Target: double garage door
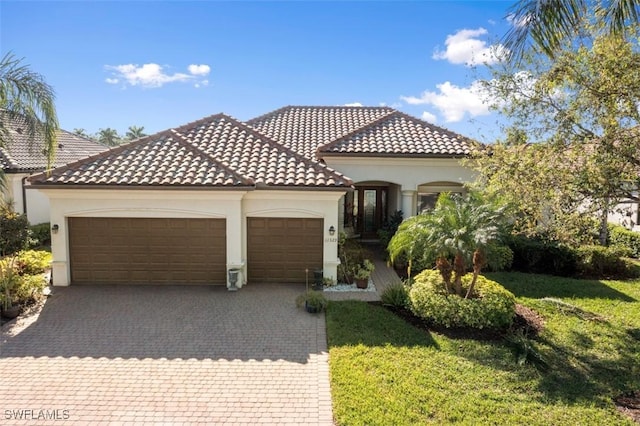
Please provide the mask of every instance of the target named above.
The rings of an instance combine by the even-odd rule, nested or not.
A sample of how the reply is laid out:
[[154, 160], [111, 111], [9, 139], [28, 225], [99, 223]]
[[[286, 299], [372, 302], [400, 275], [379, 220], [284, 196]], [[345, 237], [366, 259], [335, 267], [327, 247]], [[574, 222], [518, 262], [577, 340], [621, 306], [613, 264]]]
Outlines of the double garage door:
[[71, 279], [73, 284], [110, 283], [135, 284], [226, 284], [226, 221], [222, 219], [129, 218], [91, 218], [73, 217], [68, 220], [70, 249]]
[[[135, 218], [93, 218], [73, 217], [68, 220], [69, 232], [71, 279], [74, 284], [110, 283], [127, 284], [213, 284], [222, 285], [226, 283], [226, 223], [225, 219]], [[250, 283], [304, 283], [308, 272], [311, 281], [313, 270], [323, 266], [323, 219], [275, 218], [247, 218], [247, 249], [248, 279]]]

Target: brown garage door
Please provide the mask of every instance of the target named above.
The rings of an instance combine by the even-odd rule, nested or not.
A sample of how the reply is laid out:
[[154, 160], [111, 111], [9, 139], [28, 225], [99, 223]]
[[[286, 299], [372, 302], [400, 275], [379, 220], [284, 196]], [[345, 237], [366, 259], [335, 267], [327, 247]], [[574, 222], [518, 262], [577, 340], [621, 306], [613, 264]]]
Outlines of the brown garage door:
[[248, 218], [247, 223], [248, 243], [247, 254], [248, 280], [252, 283], [305, 283], [305, 269], [309, 269], [309, 282], [313, 281], [313, 270], [322, 268], [323, 260], [323, 219], [281, 218]]
[[222, 219], [175, 219], [153, 218], [89, 218], [75, 217], [68, 220], [69, 232], [71, 280], [75, 284], [106, 283], [139, 284], [226, 284], [226, 221]]

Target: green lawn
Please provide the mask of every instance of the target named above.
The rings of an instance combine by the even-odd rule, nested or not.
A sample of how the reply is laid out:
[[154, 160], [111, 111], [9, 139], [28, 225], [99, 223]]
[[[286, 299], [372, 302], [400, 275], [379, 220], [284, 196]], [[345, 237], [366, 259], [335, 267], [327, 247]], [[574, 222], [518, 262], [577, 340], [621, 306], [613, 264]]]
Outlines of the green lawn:
[[[327, 321], [334, 416], [338, 425], [409, 425], [430, 423], [575, 425], [634, 424], [616, 411], [611, 398], [625, 391], [640, 390], [640, 281], [589, 281], [516, 273], [501, 273], [488, 275], [514, 293], [520, 303], [535, 309], [545, 318], [546, 328], [534, 343], [536, 349], [545, 356], [551, 369], [543, 373], [530, 365], [518, 365], [509, 346], [501, 341], [481, 341], [470, 339], [454, 339], [433, 332], [429, 333], [415, 328], [382, 307], [360, 302], [331, 302], [327, 312]], [[600, 321], [588, 320], [558, 310], [556, 305], [539, 300], [546, 297], [556, 298], [601, 317]]]

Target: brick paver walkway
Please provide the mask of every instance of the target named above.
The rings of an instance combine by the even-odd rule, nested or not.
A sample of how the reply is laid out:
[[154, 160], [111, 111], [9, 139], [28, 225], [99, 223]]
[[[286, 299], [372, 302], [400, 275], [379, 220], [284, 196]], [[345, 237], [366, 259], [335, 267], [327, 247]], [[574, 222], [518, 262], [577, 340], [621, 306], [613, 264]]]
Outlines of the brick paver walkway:
[[51, 416], [59, 418], [42, 424], [192, 423], [213, 424], [332, 424], [327, 347], [324, 316], [308, 314], [295, 308], [295, 296], [304, 290], [304, 286], [264, 286], [252, 285], [232, 294], [221, 288], [194, 287], [117, 287], [113, 286], [56, 288], [37, 318], [29, 322], [8, 323], [3, 327], [0, 345], [0, 424], [33, 424], [36, 417]]

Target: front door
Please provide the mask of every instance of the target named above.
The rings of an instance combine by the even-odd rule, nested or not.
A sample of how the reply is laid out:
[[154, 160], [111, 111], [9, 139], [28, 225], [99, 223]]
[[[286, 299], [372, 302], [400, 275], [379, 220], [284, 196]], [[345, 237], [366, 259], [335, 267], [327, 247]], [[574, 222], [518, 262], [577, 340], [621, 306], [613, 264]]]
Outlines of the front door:
[[366, 187], [357, 187], [357, 206], [359, 206], [357, 213], [357, 224], [358, 232], [362, 238], [368, 239], [377, 238], [377, 230], [382, 227], [386, 219], [387, 191], [387, 187]]

